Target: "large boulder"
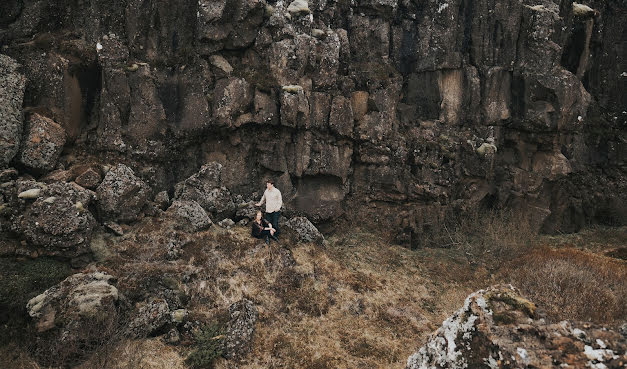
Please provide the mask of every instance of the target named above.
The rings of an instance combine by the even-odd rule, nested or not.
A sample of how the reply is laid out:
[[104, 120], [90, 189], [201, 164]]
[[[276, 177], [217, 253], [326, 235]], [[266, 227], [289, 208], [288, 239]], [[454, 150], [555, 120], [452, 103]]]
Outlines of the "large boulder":
[[232, 304], [229, 308], [229, 313], [230, 319], [227, 325], [225, 336], [225, 357], [232, 359], [240, 359], [251, 350], [252, 342], [254, 335], [255, 327], [258, 317], [258, 310], [250, 300], [244, 299]]
[[203, 208], [215, 218], [221, 219], [235, 215], [236, 207], [230, 192], [228, 189], [221, 185], [221, 175], [222, 165], [216, 162], [212, 162], [202, 166], [198, 173], [191, 176], [184, 181], [179, 183], [175, 187], [175, 199], [187, 201], [195, 201]]
[[20, 152], [19, 159], [21, 163], [30, 168], [42, 171], [48, 171], [54, 169], [62, 150], [66, 140], [66, 133], [64, 128], [51, 119], [35, 113], [29, 116], [25, 125], [25, 135]]
[[0, 54], [0, 156], [0, 167], [7, 166], [17, 153], [19, 148], [23, 122], [22, 109], [23, 98], [26, 80], [24, 76], [17, 71], [19, 66], [15, 61], [7, 56]]
[[42, 332], [56, 327], [58, 322], [66, 327], [71, 325], [78, 329], [76, 322], [82, 319], [89, 319], [99, 315], [108, 316], [115, 308], [115, 304], [118, 299], [118, 291], [114, 284], [115, 280], [113, 276], [103, 272], [92, 272], [90, 273], [78, 273], [73, 275], [30, 300], [26, 307], [29, 314], [36, 322], [38, 331]]
[[285, 225], [289, 228], [293, 230], [296, 234], [300, 242], [314, 242], [321, 243], [324, 241], [324, 237], [314, 225], [305, 217], [294, 217], [287, 221]]
[[123, 164], [118, 164], [117, 166], [109, 170], [96, 190], [98, 198], [98, 209], [103, 217], [113, 220], [123, 222], [127, 222], [136, 220], [150, 196], [151, 189], [146, 183], [135, 175], [132, 169]]
[[203, 208], [195, 201], [177, 201], [179, 200], [173, 202], [166, 212], [166, 215], [172, 218], [175, 223], [175, 228], [184, 230], [190, 232], [195, 232], [209, 228], [212, 223], [209, 217]]
[[544, 319], [536, 319], [536, 308], [534, 304], [520, 296], [519, 292], [510, 285], [499, 285], [473, 293], [466, 299], [463, 307], [446, 320], [421, 349], [409, 357], [406, 369], [439, 368], [558, 368], [566, 367], [575, 368], [622, 368], [627, 359], [627, 339], [619, 333], [600, 326], [565, 321], [553, 324], [546, 323]]
[[28, 241], [34, 245], [43, 248], [48, 255], [72, 258], [83, 257], [89, 253], [89, 244], [96, 221], [87, 208], [95, 196], [93, 192], [85, 189], [74, 183], [55, 183], [48, 186], [32, 181], [28, 181], [17, 184], [19, 195], [24, 202], [33, 202], [25, 208], [24, 213], [16, 218], [15, 227], [18, 231], [22, 232]]
[[37, 330], [41, 336], [36, 342], [38, 357], [47, 365], [62, 364], [85, 355], [100, 344], [104, 344], [115, 331], [118, 320], [117, 308], [118, 294], [114, 277], [106, 273], [96, 272], [74, 274], [63, 281], [30, 300], [26, 307], [28, 313], [33, 319]]
[[247, 218], [245, 219], [251, 220], [255, 218], [257, 213], [260, 209], [259, 207], [255, 206], [255, 202], [254, 201], [250, 201], [248, 202], [240, 203], [238, 206], [236, 213], [236, 219], [242, 219]]
[[146, 337], [151, 334], [158, 332], [158, 331], [171, 321], [171, 313], [168, 303], [163, 299], [155, 299], [145, 303], [140, 307], [127, 327], [127, 335], [131, 337], [140, 338]]

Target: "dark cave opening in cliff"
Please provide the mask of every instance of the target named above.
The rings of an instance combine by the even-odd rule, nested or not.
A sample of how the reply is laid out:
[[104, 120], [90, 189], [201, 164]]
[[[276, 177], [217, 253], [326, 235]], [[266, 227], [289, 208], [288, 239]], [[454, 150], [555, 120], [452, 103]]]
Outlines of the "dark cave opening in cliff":
[[584, 25], [582, 23], [578, 23], [573, 26], [573, 30], [564, 48], [561, 60], [562, 66], [574, 74], [576, 74], [578, 69], [581, 57], [585, 47], [586, 34]]
[[101, 91], [102, 86], [101, 69], [100, 65], [94, 61], [93, 63], [79, 66], [75, 72], [75, 74], [78, 79], [83, 101], [84, 116], [86, 119], [86, 125], [89, 125], [90, 118], [98, 97]]

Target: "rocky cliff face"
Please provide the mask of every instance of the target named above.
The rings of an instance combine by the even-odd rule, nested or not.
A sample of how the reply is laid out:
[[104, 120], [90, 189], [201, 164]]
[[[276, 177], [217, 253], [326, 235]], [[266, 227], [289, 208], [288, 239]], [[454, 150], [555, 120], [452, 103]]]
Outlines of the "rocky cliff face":
[[[538, 231], [575, 231], [587, 221], [622, 222], [625, 218], [625, 87], [627, 64], [624, 33], [627, 8], [622, 1], [541, 1], [443, 0], [415, 1], [376, 0], [340, 1], [202, 0], [197, 1], [145, 0], [100, 0], [76, 1], [10, 0], [0, 4], [0, 36], [2, 73], [0, 130], [3, 164], [41, 177], [55, 167], [57, 178], [83, 164], [126, 164], [157, 193], [166, 190], [172, 197], [175, 185], [196, 172], [206, 162], [222, 163], [222, 184], [233, 194], [249, 194], [259, 189], [266, 177], [274, 177], [290, 208], [317, 221], [333, 220], [345, 212], [374, 214], [372, 219], [400, 230], [399, 239], [413, 244], [452, 214], [482, 205], [514, 208], [529, 215]], [[42, 126], [55, 128], [53, 133], [43, 134], [32, 130]]]

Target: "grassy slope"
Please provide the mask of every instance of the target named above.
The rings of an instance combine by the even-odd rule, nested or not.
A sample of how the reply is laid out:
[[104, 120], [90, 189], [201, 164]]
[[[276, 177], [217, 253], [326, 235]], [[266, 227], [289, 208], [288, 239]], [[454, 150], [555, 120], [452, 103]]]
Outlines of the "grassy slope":
[[[211, 230], [196, 234], [193, 241], [185, 247], [183, 258], [173, 263], [164, 263], [150, 242], [138, 242], [133, 236], [110, 245], [111, 255], [101, 263], [122, 274], [165, 273], [193, 270], [197, 277], [185, 285], [193, 318], [210, 321], [223, 314], [228, 305], [244, 297], [254, 300], [260, 311], [253, 351], [237, 367], [242, 368], [403, 368], [407, 358], [448, 315], [459, 307], [469, 292], [500, 281], [526, 280], [556, 258], [573, 261], [566, 269], [569, 281], [576, 265], [601, 265], [598, 269], [590, 268], [593, 276], [600, 276], [599, 283], [612, 286], [612, 293], [619, 294], [627, 262], [602, 255], [626, 246], [627, 228], [588, 230], [574, 236], [540, 237], [531, 242], [523, 240], [520, 247], [534, 248], [534, 252], [523, 252], [523, 258], [501, 265], [486, 250], [487, 242], [483, 242], [479, 252], [467, 245], [448, 249], [427, 249], [412, 251], [389, 243], [377, 236], [361, 230], [330, 237], [325, 247], [309, 244], [289, 245], [297, 265], [291, 266], [275, 245], [270, 252], [250, 237], [247, 226], [227, 231], [214, 226]], [[182, 368], [189, 346], [167, 346], [158, 337], [144, 340], [120, 342], [108, 352], [117, 360], [109, 360], [103, 365], [102, 355], [84, 364], [80, 368]], [[11, 368], [38, 368], [27, 356], [13, 347], [0, 348], [0, 357], [12, 349], [15, 359]], [[159, 224], [148, 221], [133, 228], [135, 233], [158, 232]], [[529, 285], [522, 289], [533, 299], [553, 295], [555, 291], [540, 291]], [[549, 298], [542, 301], [552, 313], [560, 313]], [[233, 362], [220, 359], [216, 368], [233, 368]], [[572, 299], [577, 299], [581, 287], [571, 286]], [[613, 317], [607, 319], [620, 321], [622, 312], [619, 305]], [[609, 267], [615, 277], [603, 273]], [[587, 317], [587, 311], [579, 311], [580, 316]], [[610, 302], [617, 299], [607, 294]]]

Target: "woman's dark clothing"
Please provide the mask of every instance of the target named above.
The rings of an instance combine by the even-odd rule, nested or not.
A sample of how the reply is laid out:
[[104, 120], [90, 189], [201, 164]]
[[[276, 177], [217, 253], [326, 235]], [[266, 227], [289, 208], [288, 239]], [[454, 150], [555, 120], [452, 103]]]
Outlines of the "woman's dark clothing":
[[265, 230], [262, 228], [266, 228], [269, 226], [269, 222], [264, 219], [262, 219], [260, 224], [253, 220], [252, 225], [252, 236], [260, 239], [271, 235], [270, 231], [269, 230]]

